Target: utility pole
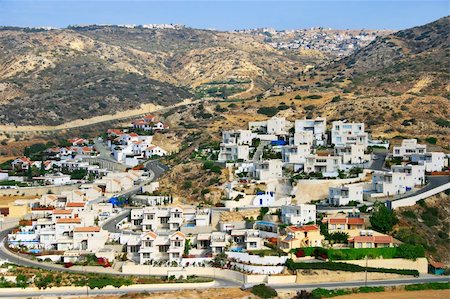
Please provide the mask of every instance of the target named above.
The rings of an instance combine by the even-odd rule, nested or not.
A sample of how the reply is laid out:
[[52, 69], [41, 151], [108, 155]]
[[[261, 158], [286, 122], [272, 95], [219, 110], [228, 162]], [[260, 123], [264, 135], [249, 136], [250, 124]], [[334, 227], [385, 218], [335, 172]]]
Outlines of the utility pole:
[[366, 262], [365, 271], [365, 285], [367, 288], [367, 277], [368, 273], [367, 275], [368, 261], [368, 257], [366, 254], [365, 258]]

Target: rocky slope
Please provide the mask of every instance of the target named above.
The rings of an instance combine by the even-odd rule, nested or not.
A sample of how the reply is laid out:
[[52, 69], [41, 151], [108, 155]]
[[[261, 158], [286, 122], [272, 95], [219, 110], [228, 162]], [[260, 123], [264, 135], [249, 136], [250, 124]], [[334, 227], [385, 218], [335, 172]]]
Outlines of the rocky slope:
[[414, 94], [449, 95], [449, 83], [448, 67], [450, 62], [449, 58], [450, 30], [450, 17], [444, 17], [434, 22], [409, 29], [399, 31], [390, 35], [378, 37], [367, 46], [334, 64], [332, 69], [338, 72], [338, 77], [347, 76], [351, 78], [353, 90], [360, 92], [385, 93], [403, 93], [408, 92]]
[[[301, 57], [292, 58], [280, 51], [274, 49], [257, 38], [249, 35], [192, 29], [159, 29], [125, 28], [110, 26], [92, 26], [46, 31], [31, 31], [18, 28], [3, 28], [0, 33], [0, 124], [46, 124], [53, 125], [79, 118], [95, 116], [122, 110], [137, 108], [140, 104], [149, 103], [167, 106], [186, 98], [193, 98], [197, 96], [253, 96], [269, 88], [276, 80], [292, 74], [303, 67], [304, 63]], [[310, 56], [306, 56], [304, 62], [315, 60]], [[204, 94], [198, 94], [199, 86]]]

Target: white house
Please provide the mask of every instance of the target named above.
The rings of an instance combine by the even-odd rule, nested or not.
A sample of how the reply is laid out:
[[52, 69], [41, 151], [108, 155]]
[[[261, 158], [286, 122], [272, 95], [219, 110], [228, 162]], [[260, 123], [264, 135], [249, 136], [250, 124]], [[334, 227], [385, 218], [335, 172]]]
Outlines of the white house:
[[250, 145], [252, 144], [252, 140], [258, 135], [250, 130], [234, 130], [232, 131], [223, 131], [222, 134], [222, 142], [225, 144]]
[[361, 144], [367, 147], [368, 143], [368, 133], [365, 132], [365, 127], [364, 123], [348, 123], [345, 121], [335, 121], [332, 123], [331, 138], [331, 142], [336, 146], [345, 146], [355, 144]]
[[277, 135], [280, 136], [287, 135], [289, 132], [289, 130], [292, 126], [291, 122], [287, 121], [284, 117], [275, 117], [275, 116], [265, 121], [249, 122], [249, 128], [250, 130], [255, 132], [255, 131], [267, 134]]
[[425, 172], [424, 174], [425, 167], [422, 165], [409, 165], [403, 166], [399, 165], [395, 165], [390, 172], [379, 171], [375, 171], [372, 176], [372, 189], [379, 193], [389, 196], [405, 193], [407, 191], [411, 190], [414, 186], [422, 184], [425, 182]]
[[252, 202], [252, 205], [255, 206], [262, 206], [260, 207], [268, 206], [272, 205], [275, 201], [275, 193], [273, 192], [261, 192], [257, 193]]
[[102, 249], [108, 239], [108, 232], [103, 230], [99, 227], [95, 226], [85, 226], [83, 227], [75, 227], [73, 231], [73, 249], [77, 250], [81, 250], [85, 251], [85, 250], [93, 252]]
[[411, 162], [414, 162], [425, 165], [425, 171], [428, 172], [441, 171], [445, 168], [448, 167], [448, 160], [449, 160], [446, 154], [441, 152], [426, 152], [428, 153], [420, 154], [412, 154], [410, 157]]
[[328, 203], [332, 205], [340, 206], [344, 206], [348, 205], [350, 201], [354, 201], [359, 203], [363, 203], [363, 186], [360, 184], [350, 184], [337, 187], [330, 187], [329, 190]]
[[314, 145], [321, 146], [325, 145], [326, 141], [326, 119], [319, 117], [315, 119], [309, 119], [295, 120], [295, 125], [294, 144], [299, 144], [295, 142], [307, 142], [308, 138], [309, 140], [308, 135], [301, 135], [301, 133], [306, 132], [311, 132], [314, 141]]
[[283, 223], [293, 225], [299, 225], [301, 226], [311, 222], [315, 223], [316, 219], [316, 206], [309, 204], [301, 204], [299, 205], [287, 205], [281, 207], [281, 219]]
[[363, 144], [350, 144], [352, 145], [339, 146], [335, 146], [335, 154], [342, 157], [342, 163], [345, 164], [359, 164], [364, 163], [370, 160], [370, 154], [366, 154], [365, 152], [367, 147]]
[[301, 144], [297, 145], [288, 145], [284, 146], [281, 148], [282, 156], [282, 160], [284, 163], [293, 164], [294, 171], [297, 171], [304, 168], [304, 165], [306, 160], [306, 156], [311, 154], [311, 149], [310, 145], [306, 144]]
[[240, 160], [245, 161], [249, 159], [249, 147], [248, 145], [244, 145], [228, 144], [221, 143], [220, 146], [220, 151], [218, 157], [218, 161], [220, 162], [235, 161]]
[[256, 180], [265, 181], [274, 179], [278, 179], [282, 178], [282, 161], [278, 159], [272, 159], [274, 160], [270, 160], [259, 162], [254, 163], [254, 167], [252, 175]]
[[326, 155], [319, 155], [315, 154], [306, 156], [304, 171], [306, 173], [311, 173], [313, 172], [318, 173], [322, 173], [323, 176], [328, 177], [334, 177], [338, 176], [338, 170], [340, 170], [342, 162], [342, 157], [338, 156]]
[[408, 159], [413, 155], [421, 154], [425, 154], [426, 152], [427, 146], [422, 144], [418, 144], [417, 139], [403, 139], [402, 142], [401, 146], [394, 146], [393, 149], [393, 157], [400, 157], [404, 159]]
[[249, 147], [252, 143], [252, 139], [256, 138], [256, 134], [251, 132], [250, 130], [237, 130], [233, 131], [224, 131], [222, 134], [222, 142], [220, 145], [220, 151], [218, 157], [218, 161], [223, 162], [229, 161], [244, 160], [248, 160], [249, 156]]
[[183, 233], [178, 231], [172, 234], [168, 235], [163, 235], [150, 231], [142, 234], [140, 239], [139, 254], [140, 258], [139, 259], [140, 264], [146, 264], [152, 261], [168, 261], [171, 263], [176, 262], [177, 264], [180, 263], [184, 251], [185, 245], [186, 237]]

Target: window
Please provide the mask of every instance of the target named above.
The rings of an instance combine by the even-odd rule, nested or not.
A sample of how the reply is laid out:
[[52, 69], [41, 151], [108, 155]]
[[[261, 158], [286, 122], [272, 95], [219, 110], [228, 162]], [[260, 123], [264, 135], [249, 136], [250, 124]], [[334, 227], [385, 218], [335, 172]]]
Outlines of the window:
[[127, 250], [131, 253], [137, 253], [139, 251], [139, 247], [137, 246], [129, 246], [129, 250]]
[[174, 218], [181, 218], [181, 214], [179, 213], [174, 213], [173, 217], [174, 215]]
[[162, 225], [163, 224], [167, 224], [169, 220], [169, 217], [162, 217], [160, 221]]
[[152, 214], [147, 214], [146, 217], [147, 220], [153, 220], [154, 219], [154, 215]]
[[153, 245], [153, 241], [151, 240], [146, 240], [148, 241], [144, 241], [144, 247], [152, 247]]
[[149, 259], [151, 257], [150, 253], [143, 253], [143, 258], [145, 259]]
[[169, 250], [169, 246], [167, 245], [163, 245], [159, 246], [159, 252], [164, 253], [168, 251]]
[[257, 243], [255, 242], [250, 242], [249, 245], [250, 248], [256, 248], [257, 247]]
[[174, 244], [175, 247], [181, 247], [181, 242], [179, 241], [175, 241]]
[[174, 258], [179, 258], [180, 257], [179, 253], [173, 253], [172, 256]]

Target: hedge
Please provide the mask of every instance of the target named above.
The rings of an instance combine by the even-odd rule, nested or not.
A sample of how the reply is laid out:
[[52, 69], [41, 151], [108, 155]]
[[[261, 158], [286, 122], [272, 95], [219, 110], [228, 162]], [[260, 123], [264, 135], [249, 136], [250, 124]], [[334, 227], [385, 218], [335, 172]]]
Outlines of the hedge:
[[450, 289], [450, 283], [448, 282], [444, 282], [446, 283], [431, 283], [417, 284], [407, 285], [405, 286], [405, 290], [409, 291], [426, 290], [435, 290]]
[[389, 273], [393, 274], [408, 275], [419, 276], [419, 272], [416, 270], [392, 269], [382, 268], [367, 267], [339, 262], [325, 262], [303, 263], [295, 263], [292, 259], [288, 259], [286, 263], [287, 268], [291, 270], [305, 269], [310, 270], [327, 270], [336, 271], [359, 272], [366, 272], [364, 271], [370, 272]]
[[374, 248], [360, 248], [338, 249], [327, 249], [319, 247], [309, 247], [294, 249], [291, 252], [296, 255], [297, 250], [302, 250], [305, 256], [315, 256], [317, 253], [326, 255], [330, 261], [341, 260], [358, 260], [365, 259], [366, 255], [369, 259], [382, 257], [386, 259], [399, 258], [403, 258], [415, 260], [417, 258], [425, 256], [424, 248], [420, 245], [403, 244], [398, 247]]

